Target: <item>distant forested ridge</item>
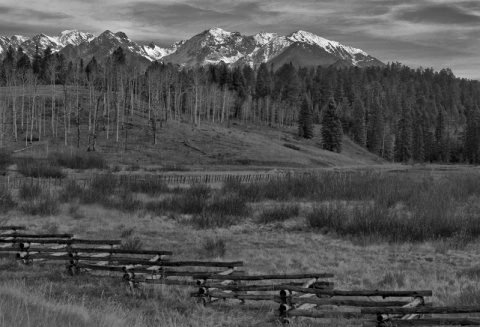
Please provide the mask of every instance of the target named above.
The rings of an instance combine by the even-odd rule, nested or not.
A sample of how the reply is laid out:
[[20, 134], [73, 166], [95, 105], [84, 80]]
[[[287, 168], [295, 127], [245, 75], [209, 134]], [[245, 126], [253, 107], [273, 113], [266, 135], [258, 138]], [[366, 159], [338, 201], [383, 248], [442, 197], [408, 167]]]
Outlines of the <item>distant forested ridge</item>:
[[[221, 64], [188, 68], [155, 62], [144, 71], [129, 62], [120, 47], [101, 63], [94, 58], [89, 62], [68, 62], [62, 54], [55, 54], [48, 48], [42, 53], [36, 52], [32, 59], [21, 50], [9, 48], [1, 64], [1, 82], [4, 87], [0, 95], [1, 110], [0, 133], [0, 146], [5, 146], [7, 142], [20, 140], [20, 133], [26, 142], [47, 137], [63, 138], [65, 145], [74, 144], [80, 147], [80, 137], [88, 138], [88, 149], [95, 150], [96, 135], [101, 132], [118, 142], [127, 142], [126, 126], [145, 129], [156, 144], [158, 128], [167, 128], [162, 123], [169, 120], [187, 120], [199, 126], [205, 121], [229, 124], [233, 120], [279, 127], [297, 127], [299, 137], [318, 138], [321, 145], [328, 150], [341, 151], [342, 134], [349, 137], [361, 146], [389, 161], [406, 162], [461, 162], [478, 163], [480, 159], [480, 82], [457, 78], [450, 70], [412, 69], [398, 63], [392, 63], [382, 67], [359, 68], [355, 66], [337, 67], [297, 68], [290, 63], [277, 67], [262, 64], [256, 67]], [[39, 85], [50, 85], [51, 94], [38, 93]], [[314, 134], [312, 124], [322, 124], [322, 133]], [[80, 127], [88, 124], [88, 132], [84, 132]]]

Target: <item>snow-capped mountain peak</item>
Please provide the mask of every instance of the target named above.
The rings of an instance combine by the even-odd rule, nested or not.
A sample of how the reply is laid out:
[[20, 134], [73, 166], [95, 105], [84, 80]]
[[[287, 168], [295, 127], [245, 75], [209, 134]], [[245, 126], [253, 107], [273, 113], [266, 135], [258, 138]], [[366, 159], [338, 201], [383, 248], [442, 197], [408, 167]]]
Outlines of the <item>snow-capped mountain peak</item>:
[[114, 35], [120, 38], [120, 39], [127, 40], [129, 41], [130, 39], [128, 37], [124, 32], [120, 31], [114, 34]]
[[222, 43], [224, 42], [233, 36], [238, 34], [240, 33], [226, 31], [218, 27], [215, 27], [205, 31], [205, 34], [209, 36], [210, 36], [211, 41], [212, 40], [216, 43]]
[[94, 56], [100, 61], [110, 55], [119, 47], [123, 48], [129, 60], [145, 63], [158, 60], [180, 65], [197, 65], [214, 64], [222, 62], [234, 65], [249, 65], [253, 67], [267, 62], [279, 67], [285, 63], [292, 63], [298, 66], [332, 65], [338, 61], [348, 64], [364, 67], [374, 65], [384, 65], [379, 61], [362, 50], [340, 44], [303, 30], [299, 30], [286, 36], [281, 36], [275, 33], [262, 32], [249, 36], [242, 35], [238, 32], [229, 32], [217, 27], [213, 27], [198, 34], [187, 40], [177, 42], [167, 47], [160, 47], [152, 43], [148, 45], [140, 45], [129, 39], [126, 33], [107, 30], [97, 36], [74, 29], [65, 30], [53, 38], [43, 33], [30, 38], [20, 36], [0, 37], [0, 54], [4, 53], [10, 45], [16, 49], [21, 46], [29, 56], [34, 56], [36, 45], [41, 53], [49, 46], [54, 53], [60, 51], [69, 60], [75, 60], [79, 58], [89, 60]]
[[276, 33], [270, 33], [262, 31], [260, 33], [253, 35], [253, 37], [257, 43], [258, 44], [261, 46], [266, 44], [276, 38], [278, 38], [278, 34]]
[[368, 54], [362, 50], [340, 44], [339, 42], [329, 40], [306, 31], [299, 30], [286, 37], [293, 42], [300, 42], [310, 44], [314, 44], [318, 45], [323, 48], [328, 52], [333, 53], [341, 49], [345, 51], [351, 55], [362, 54], [360, 55], [368, 56]]
[[206, 32], [214, 36], [218, 36], [229, 35], [232, 33], [226, 31], [221, 28], [217, 27], [215, 27], [208, 29]]
[[57, 37], [58, 41], [64, 46], [66, 46], [70, 44], [74, 45], [78, 45], [84, 42], [89, 42], [95, 38], [95, 35], [92, 34], [79, 31], [76, 29], [72, 29], [74, 30], [66, 30], [60, 33]]
[[337, 46], [341, 45], [337, 42], [328, 40], [324, 38], [318, 36], [312, 33], [301, 30], [299, 30], [295, 32], [286, 37], [293, 42], [300, 42], [310, 44], [316, 44], [324, 48], [326, 48], [331, 45], [332, 46]]

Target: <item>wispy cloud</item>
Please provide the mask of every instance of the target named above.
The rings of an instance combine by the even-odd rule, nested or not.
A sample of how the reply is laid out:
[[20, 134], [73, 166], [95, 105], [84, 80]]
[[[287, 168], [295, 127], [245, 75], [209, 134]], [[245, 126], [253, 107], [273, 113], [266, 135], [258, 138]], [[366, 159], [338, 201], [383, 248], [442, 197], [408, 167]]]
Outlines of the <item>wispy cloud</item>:
[[408, 21], [416, 23], [457, 25], [465, 25], [480, 24], [480, 16], [469, 12], [459, 6], [443, 4], [431, 4], [433, 5], [421, 6], [413, 6], [397, 13], [396, 18], [400, 20]]

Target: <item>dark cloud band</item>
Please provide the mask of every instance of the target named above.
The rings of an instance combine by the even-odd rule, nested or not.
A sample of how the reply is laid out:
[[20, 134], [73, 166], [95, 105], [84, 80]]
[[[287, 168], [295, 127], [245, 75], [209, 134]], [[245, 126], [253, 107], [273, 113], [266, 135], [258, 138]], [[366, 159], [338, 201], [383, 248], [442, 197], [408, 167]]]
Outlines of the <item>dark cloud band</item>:
[[448, 24], [465, 25], [480, 24], [480, 16], [468, 12], [454, 5], [429, 5], [424, 7], [419, 6], [415, 8], [407, 9], [397, 13], [396, 18], [402, 20], [417, 23]]

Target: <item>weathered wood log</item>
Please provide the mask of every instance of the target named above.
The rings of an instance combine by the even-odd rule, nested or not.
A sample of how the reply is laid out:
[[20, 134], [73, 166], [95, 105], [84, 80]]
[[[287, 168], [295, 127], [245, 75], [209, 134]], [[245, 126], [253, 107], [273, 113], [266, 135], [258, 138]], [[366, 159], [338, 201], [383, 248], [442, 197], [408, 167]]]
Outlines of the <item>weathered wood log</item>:
[[393, 327], [416, 326], [441, 326], [445, 325], [466, 326], [480, 326], [480, 319], [474, 318], [429, 318], [427, 319], [401, 320], [393, 320], [386, 322], [380, 323], [374, 320], [367, 320], [363, 322], [363, 327]]
[[93, 253], [100, 253], [123, 254], [135, 254], [142, 255], [140, 254], [149, 255], [173, 255], [173, 252], [169, 251], [157, 250], [136, 250], [114, 249], [110, 249], [90, 248], [71, 248], [70, 251], [72, 253], [76, 252]]
[[[209, 296], [213, 298], [223, 298], [243, 300], [264, 301], [270, 301], [281, 302], [281, 301], [280, 297], [272, 294], [270, 295], [256, 295], [246, 294], [230, 293], [218, 291], [212, 291], [214, 292], [209, 292], [208, 295]], [[196, 292], [190, 294], [192, 297], [196, 297], [201, 296]]]
[[[417, 314], [408, 314], [403, 316], [400, 314], [401, 315], [395, 314], [378, 314], [377, 316], [377, 320], [378, 322], [387, 321], [391, 321], [389, 320], [400, 318], [404, 320], [409, 320], [414, 319], [419, 317], [419, 315]], [[411, 308], [415, 308], [424, 305], [424, 301], [423, 297], [418, 296], [416, 297], [415, 297], [413, 301], [402, 307], [406, 309]]]
[[307, 298], [293, 297], [287, 300], [290, 303], [298, 304], [309, 303], [320, 305], [348, 306], [357, 307], [384, 307], [403, 306], [411, 302], [408, 301], [374, 301], [352, 300], [343, 300], [327, 298]]
[[196, 286], [195, 282], [191, 281], [174, 280], [166, 279], [160, 279], [140, 278], [136, 278], [131, 280], [135, 283], [137, 283], [158, 284], [159, 285], [170, 285], [189, 286]]
[[322, 318], [343, 318], [347, 319], [358, 318], [362, 315], [358, 312], [350, 312], [328, 311], [321, 311], [309, 310], [293, 309], [286, 312], [288, 317], [299, 317]]
[[366, 308], [361, 310], [362, 313], [367, 314], [410, 314], [414, 313], [423, 314], [448, 314], [471, 313], [480, 313], [480, 306], [458, 306], [460, 307], [452, 306], [445, 306], [443, 307], [425, 307], [403, 308]]
[[[51, 238], [71, 238], [75, 235], [73, 234], [66, 234], [68, 233], [60, 234], [35, 234], [17, 233], [14, 233], [6, 235], [4, 237], [25, 238], [36, 238], [40, 239]], [[3, 237], [4, 236], [0, 236], [1, 237]]]
[[[286, 284], [264, 285], [266, 284], [260, 285], [226, 285], [220, 284], [206, 283], [201, 286], [207, 288], [219, 289], [235, 291], [276, 291], [287, 288], [291, 288], [302, 289], [303, 283], [292, 283]], [[309, 289], [312, 290], [314, 289]]]
[[[383, 306], [387, 307], [400, 306], [410, 303], [406, 301], [372, 301], [350, 300], [321, 299], [315, 297], [313, 298], [291, 298], [288, 302], [297, 304], [310, 303], [318, 305], [348, 306], [357, 307], [376, 307]], [[228, 293], [219, 291], [212, 291], [208, 293], [208, 296], [216, 298], [227, 298], [243, 300], [262, 301], [273, 301], [282, 304], [283, 300], [280, 296], [271, 294], [260, 295]], [[198, 296], [198, 293], [192, 293], [192, 296]]]
[[432, 291], [428, 290], [424, 291], [357, 291], [324, 290], [311, 288], [305, 288], [298, 286], [294, 286], [286, 284], [272, 285], [257, 285], [239, 286], [231, 285], [209, 284], [205, 284], [204, 287], [241, 291], [275, 291], [286, 290], [294, 292], [316, 294], [323, 294], [333, 296], [370, 296], [393, 297], [425, 296], [432, 296]]
[[310, 286], [313, 288], [318, 289], [333, 290], [334, 284], [334, 282], [321, 281], [317, 281]]
[[[37, 247], [30, 247], [29, 251], [33, 252], [46, 253], [55, 253], [59, 252], [76, 253], [99, 253], [120, 254], [157, 255], [171, 255], [174, 254], [170, 251], [144, 250], [127, 250], [116, 248], [109, 249], [103, 248], [82, 248], [72, 247], [56, 249], [57, 248]], [[15, 252], [19, 250], [16, 246], [15, 248], [4, 248], [0, 249], [0, 252]]]
[[[164, 262], [158, 262], [159, 265], [167, 267], [181, 267], [185, 266], [196, 267], [224, 267], [228, 268], [233, 267], [239, 267], [243, 266], [243, 262], [239, 261], [235, 262], [216, 262], [194, 261], [166, 261]], [[130, 262], [130, 264], [145, 264], [145, 260], [135, 260]]]
[[124, 265], [129, 264], [135, 260], [136, 264], [149, 265], [163, 265], [165, 262], [159, 259], [157, 261], [147, 260], [146, 259], [142, 260], [134, 258], [124, 257], [119, 257], [111, 256], [107, 253], [108, 256], [81, 256], [73, 255], [72, 253], [64, 255], [58, 255], [39, 253], [41, 254], [29, 254], [28, 257], [30, 259], [44, 259], [62, 261], [76, 262], [77, 261], [108, 261], [121, 263]]
[[223, 280], [227, 279], [236, 280], [252, 281], [265, 280], [270, 280], [295, 279], [318, 278], [331, 278], [335, 276], [333, 274], [325, 273], [313, 273], [309, 274], [302, 274], [280, 275], [264, 275], [242, 276], [217, 276], [209, 274], [205, 275], [199, 274], [192, 277], [195, 279], [210, 279]]
[[76, 239], [46, 239], [24, 238], [15, 238], [11, 240], [5, 239], [0, 239], [0, 243], [27, 243], [50, 244], [92, 244], [113, 245], [120, 245], [122, 240], [98, 240]]
[[[136, 266], [130, 267], [123, 265], [110, 266], [112, 265], [99, 266], [94, 264], [83, 263], [76, 263], [77, 268], [93, 270], [122, 272], [123, 273], [130, 271], [136, 274], [143, 274], [158, 275], [159, 277], [178, 276], [190, 276], [200, 272], [179, 271], [166, 270], [162, 267], [158, 267], [157, 269], [150, 269], [150, 267]], [[206, 272], [201, 272], [203, 274]]]
[[326, 290], [307, 288], [303, 288], [292, 286], [288, 286], [283, 289], [295, 292], [318, 294], [333, 296], [379, 296], [384, 298], [389, 297], [400, 297], [423, 296], [432, 296], [432, 290], [408, 291], [394, 291], [372, 290], [346, 291], [340, 290]]

